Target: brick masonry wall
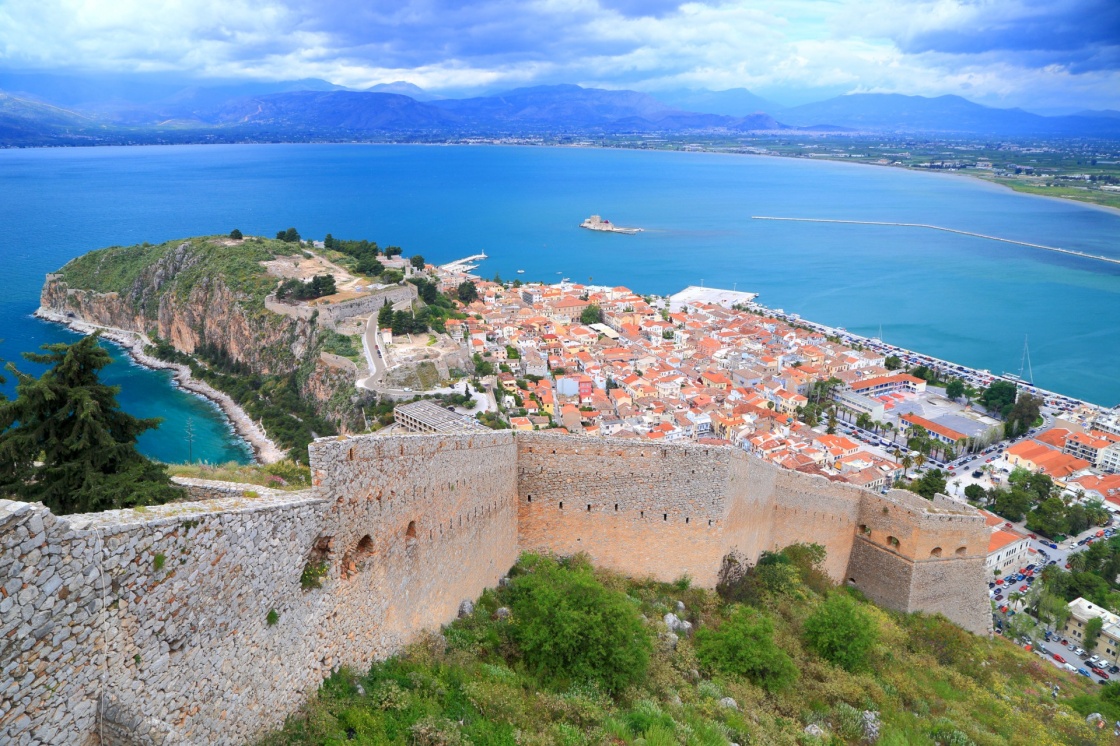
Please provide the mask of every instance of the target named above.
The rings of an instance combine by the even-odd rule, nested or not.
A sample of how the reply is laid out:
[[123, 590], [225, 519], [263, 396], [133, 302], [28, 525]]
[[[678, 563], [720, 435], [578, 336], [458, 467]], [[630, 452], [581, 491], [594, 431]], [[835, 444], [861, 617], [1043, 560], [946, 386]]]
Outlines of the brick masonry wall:
[[[58, 518], [41, 506], [0, 500], [0, 744], [67, 744], [93, 742], [102, 732], [108, 744], [248, 743], [282, 722], [339, 665], [362, 668], [455, 616], [460, 602], [495, 584], [523, 549], [589, 553], [596, 561], [627, 573], [671, 580], [688, 573], [699, 584], [712, 585], [721, 559], [732, 548], [755, 560], [759, 552], [797, 541], [820, 541], [829, 551], [828, 570], [838, 579], [852, 578], [874, 601], [898, 609], [939, 611], [974, 632], [987, 630], [987, 603], [983, 596], [983, 521], [978, 516], [904, 494], [883, 496], [776, 468], [729, 448], [647, 444], [509, 431], [458, 436], [418, 435], [319, 439], [310, 448], [315, 487], [305, 493], [282, 493], [248, 485], [187, 480], [196, 502]], [[310, 561], [327, 563], [321, 588], [303, 589], [299, 579]]]

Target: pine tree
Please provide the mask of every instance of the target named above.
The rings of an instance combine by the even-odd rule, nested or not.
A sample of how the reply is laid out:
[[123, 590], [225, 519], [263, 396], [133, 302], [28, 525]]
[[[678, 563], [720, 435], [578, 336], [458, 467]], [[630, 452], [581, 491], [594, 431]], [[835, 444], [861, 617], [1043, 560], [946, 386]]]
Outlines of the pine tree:
[[392, 326], [393, 318], [393, 309], [387, 298], [378, 314], [378, 328], [388, 328]]
[[29, 361], [53, 366], [37, 378], [19, 371], [10, 363], [7, 368], [17, 377], [17, 399], [0, 402], [0, 491], [26, 501], [41, 501], [57, 515], [163, 503], [182, 496], [183, 492], [171, 484], [164, 468], [136, 451], [136, 440], [144, 432], [158, 426], [160, 419], [138, 419], [122, 411], [116, 399], [119, 388], [101, 383], [97, 373], [112, 361], [107, 351], [98, 344], [98, 334], [72, 344], [43, 345], [44, 353], [23, 353]]

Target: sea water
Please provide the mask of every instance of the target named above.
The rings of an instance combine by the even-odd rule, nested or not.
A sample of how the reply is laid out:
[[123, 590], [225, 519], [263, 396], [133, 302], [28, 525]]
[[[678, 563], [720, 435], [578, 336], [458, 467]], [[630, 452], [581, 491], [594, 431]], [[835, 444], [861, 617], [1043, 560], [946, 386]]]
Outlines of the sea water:
[[[968, 177], [853, 164], [770, 157], [550, 147], [307, 144], [0, 150], [0, 253], [7, 269], [0, 277], [0, 356], [11, 360], [43, 343], [73, 337], [57, 326], [32, 319], [44, 275], [89, 249], [239, 230], [268, 237], [292, 225], [305, 237], [367, 238], [440, 263], [484, 251], [489, 257], [477, 271], [486, 277], [624, 285], [640, 293], [666, 294], [699, 283], [760, 293], [759, 302], [818, 321], [885, 341], [996, 373], [1020, 371], [1025, 337], [1029, 337], [1031, 372], [1040, 386], [1109, 406], [1120, 403], [1120, 266], [962, 235], [913, 228], [753, 220], [760, 215], [929, 224], [1120, 258], [1120, 212], [1021, 194]], [[161, 429], [142, 438], [144, 452], [168, 460], [184, 460], [186, 419], [195, 425], [194, 456], [213, 461], [246, 457], [215, 408], [167, 385], [167, 376], [120, 362], [107, 376], [122, 387], [121, 401], [134, 414], [166, 418]], [[598, 233], [577, 228], [592, 213], [645, 231], [636, 235]]]

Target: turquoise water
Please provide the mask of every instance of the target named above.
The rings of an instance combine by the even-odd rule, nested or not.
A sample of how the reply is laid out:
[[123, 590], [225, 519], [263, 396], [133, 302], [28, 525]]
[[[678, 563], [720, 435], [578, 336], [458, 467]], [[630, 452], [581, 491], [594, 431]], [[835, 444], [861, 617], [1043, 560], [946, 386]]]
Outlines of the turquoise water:
[[[437, 263], [484, 251], [490, 256], [478, 272], [554, 282], [562, 277], [664, 294], [699, 283], [762, 293], [759, 302], [870, 336], [882, 330], [885, 341], [995, 372], [1019, 371], [1024, 335], [1028, 335], [1036, 384], [1108, 406], [1120, 401], [1120, 267], [961, 235], [894, 227], [755, 221], [757, 215], [926, 223], [1110, 256], [1120, 256], [1120, 214], [1074, 203], [1032, 197], [963, 177], [836, 163], [762, 157], [559, 148], [326, 145], [245, 145], [0, 151], [0, 251], [8, 269], [0, 278], [0, 356], [8, 358], [69, 333], [28, 316], [34, 309], [43, 275], [88, 249], [231, 230], [268, 235], [294, 224], [305, 237], [364, 237], [419, 253]], [[113, 378], [125, 388], [121, 398], [130, 412], [166, 417], [165, 425], [141, 443], [147, 453], [169, 460], [185, 460], [184, 425], [188, 417], [207, 430], [204, 445], [196, 434], [194, 455], [215, 461], [243, 454], [214, 408], [164, 384], [165, 375], [114, 364]], [[647, 231], [633, 236], [594, 233], [576, 228], [592, 212]]]

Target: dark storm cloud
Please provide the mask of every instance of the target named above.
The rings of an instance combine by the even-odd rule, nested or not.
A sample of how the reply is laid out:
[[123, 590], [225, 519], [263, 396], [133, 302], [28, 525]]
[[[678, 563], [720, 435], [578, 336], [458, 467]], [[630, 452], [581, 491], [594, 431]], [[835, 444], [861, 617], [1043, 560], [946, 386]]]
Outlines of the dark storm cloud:
[[908, 53], [931, 52], [958, 55], [980, 55], [988, 53], [1000, 53], [1017, 63], [1032, 67], [1062, 65], [1074, 72], [1120, 69], [1120, 0], [1023, 0], [994, 7], [989, 3], [979, 3], [982, 11], [951, 28], [939, 28], [896, 39], [902, 51]]

